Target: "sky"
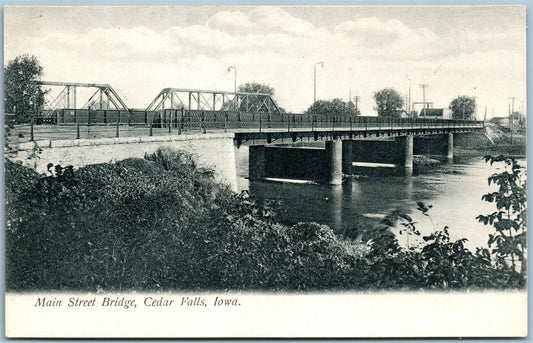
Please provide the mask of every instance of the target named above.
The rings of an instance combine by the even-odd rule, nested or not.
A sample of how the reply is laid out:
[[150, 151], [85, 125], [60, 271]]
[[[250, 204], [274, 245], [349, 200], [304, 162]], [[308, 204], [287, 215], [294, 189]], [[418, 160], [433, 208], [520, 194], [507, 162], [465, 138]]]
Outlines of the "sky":
[[427, 84], [425, 101], [432, 101], [435, 108], [446, 108], [457, 95], [475, 96], [478, 105], [477, 116], [482, 119], [487, 107], [487, 117], [508, 115], [509, 97], [516, 97], [515, 110], [526, 108], [526, 29], [525, 6], [448, 6], [288, 7], [6, 7], [4, 14], [4, 64], [22, 53], [37, 56], [44, 69], [43, 81], [110, 83], [129, 107], [145, 109], [162, 88], [166, 87], [233, 91], [234, 73], [227, 70], [229, 66], [236, 66], [238, 83], [258, 82], [267, 84], [275, 89], [274, 97], [280, 106], [293, 113], [302, 113], [313, 103], [314, 65], [322, 60], [324, 67], [316, 66], [316, 99], [360, 97], [358, 105], [363, 115], [375, 115], [373, 93], [384, 88], [394, 88], [405, 98], [411, 88], [411, 100], [421, 102], [423, 98], [421, 84]]

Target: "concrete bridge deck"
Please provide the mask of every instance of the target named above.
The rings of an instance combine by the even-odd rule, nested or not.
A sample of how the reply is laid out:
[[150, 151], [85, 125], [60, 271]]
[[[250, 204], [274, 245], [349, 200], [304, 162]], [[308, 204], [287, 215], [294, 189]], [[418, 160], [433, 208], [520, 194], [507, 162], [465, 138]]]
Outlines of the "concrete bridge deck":
[[339, 137], [344, 138], [382, 136], [421, 135], [466, 132], [484, 128], [484, 123], [479, 121], [393, 118], [335, 116], [297, 114], [248, 113], [192, 111], [186, 114], [176, 110], [166, 110], [159, 112], [144, 112], [139, 118], [130, 116], [103, 112], [97, 117], [86, 116], [76, 111], [75, 115], [65, 114], [72, 117], [73, 122], [58, 124], [32, 125], [28, 124], [18, 125], [11, 129], [6, 138], [7, 144], [15, 144], [30, 141], [40, 140], [93, 139], [119, 137], [152, 136], [227, 132], [234, 133], [238, 144], [245, 144], [259, 140], [271, 142], [281, 139], [299, 140], [307, 137], [317, 140], [326, 140]]
[[[159, 113], [144, 112], [145, 123], [136, 123], [130, 118], [118, 116], [115, 123], [92, 122], [89, 115], [88, 122], [82, 122], [76, 113], [76, 122], [68, 124], [28, 125], [18, 125], [11, 129], [6, 139], [8, 146], [13, 148], [16, 159], [43, 171], [48, 163], [79, 166], [132, 157], [141, 157], [164, 146], [185, 150], [197, 154], [202, 164], [213, 167], [225, 179], [236, 185], [235, 160], [233, 154], [234, 146], [250, 145], [250, 179], [262, 179], [267, 177], [310, 179], [331, 184], [341, 184], [343, 174], [350, 174], [369, 163], [394, 165], [394, 170], [403, 175], [411, 175], [413, 167], [413, 153], [417, 148], [417, 143], [413, 138], [434, 137], [439, 151], [449, 158], [453, 156], [453, 134], [466, 133], [484, 129], [484, 123], [476, 121], [421, 119], [403, 119], [259, 113], [193, 113], [189, 116], [175, 110], [170, 112], [166, 110]], [[325, 141], [325, 149], [319, 149], [296, 147], [292, 149], [278, 149], [274, 144], [304, 141]], [[101, 118], [113, 118], [107, 112]]]

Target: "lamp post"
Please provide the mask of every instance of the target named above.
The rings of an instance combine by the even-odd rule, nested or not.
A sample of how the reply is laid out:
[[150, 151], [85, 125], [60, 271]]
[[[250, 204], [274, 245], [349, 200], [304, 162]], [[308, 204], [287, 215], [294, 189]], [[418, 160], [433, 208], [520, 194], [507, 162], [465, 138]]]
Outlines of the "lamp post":
[[237, 76], [236, 67], [234, 66], [229, 66], [227, 69], [228, 72], [230, 72], [232, 68], [234, 71], [234, 93], [237, 93]]
[[316, 69], [317, 65], [321, 65], [322, 68], [324, 68], [324, 64], [321, 60], [320, 62], [316, 62], [314, 65], [314, 98], [313, 105], [316, 101]]
[[411, 80], [408, 76], [408, 82], [409, 86], [408, 91], [408, 99], [407, 106], [408, 116], [412, 115], [411, 114]]

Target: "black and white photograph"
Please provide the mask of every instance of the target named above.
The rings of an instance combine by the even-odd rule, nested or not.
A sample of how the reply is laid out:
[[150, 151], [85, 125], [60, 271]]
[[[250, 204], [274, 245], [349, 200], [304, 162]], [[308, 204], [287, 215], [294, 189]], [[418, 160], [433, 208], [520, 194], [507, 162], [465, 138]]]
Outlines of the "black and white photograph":
[[5, 335], [11, 338], [348, 337], [527, 337], [527, 143], [526, 6], [479, 6], [63, 6], [7, 6], [3, 8], [4, 52], [4, 139]]

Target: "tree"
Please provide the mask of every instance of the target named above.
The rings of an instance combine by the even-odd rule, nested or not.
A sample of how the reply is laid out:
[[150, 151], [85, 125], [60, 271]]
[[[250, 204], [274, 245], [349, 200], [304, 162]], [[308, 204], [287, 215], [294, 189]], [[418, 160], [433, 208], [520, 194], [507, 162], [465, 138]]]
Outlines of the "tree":
[[356, 116], [360, 115], [360, 112], [351, 101], [349, 102], [345, 102], [337, 98], [332, 100], [318, 100], [312, 105], [307, 109], [306, 113], [311, 114], [341, 115]]
[[475, 114], [476, 105], [474, 97], [463, 96], [459, 96], [452, 101], [449, 106], [452, 112], [452, 119], [472, 119], [474, 112]]
[[476, 218], [485, 225], [493, 225], [496, 231], [496, 234], [490, 234], [488, 243], [489, 247], [496, 246], [493, 250], [497, 257], [500, 264], [507, 266], [506, 259], [511, 258], [511, 270], [516, 271], [516, 258], [520, 263], [520, 274], [525, 277], [527, 258], [527, 225], [526, 173], [525, 168], [521, 165], [513, 158], [509, 158], [502, 155], [496, 156], [487, 155], [483, 159], [492, 165], [496, 163], [502, 167], [500, 173], [492, 174], [488, 179], [489, 185], [494, 184], [498, 186], [498, 190], [487, 194], [483, 195], [482, 200], [496, 205], [497, 211], [487, 215], [480, 215]]
[[4, 96], [5, 111], [15, 113], [17, 123], [29, 122], [31, 114], [41, 110], [45, 102], [44, 97], [46, 93], [35, 81], [40, 81], [43, 74], [43, 69], [38, 60], [35, 56], [25, 54], [16, 57], [14, 60], [9, 61], [7, 67], [3, 68], [5, 77], [4, 84], [5, 89]]
[[374, 93], [374, 98], [376, 102], [375, 110], [378, 112], [378, 116], [383, 117], [400, 117], [400, 111], [403, 105], [403, 100], [399, 93], [395, 90], [391, 88], [386, 88]]
[[271, 87], [266, 84], [256, 83], [246, 83], [242, 85], [239, 85], [238, 90], [239, 92], [252, 93], [257, 93], [270, 94], [268, 95], [274, 96], [275, 90]]

